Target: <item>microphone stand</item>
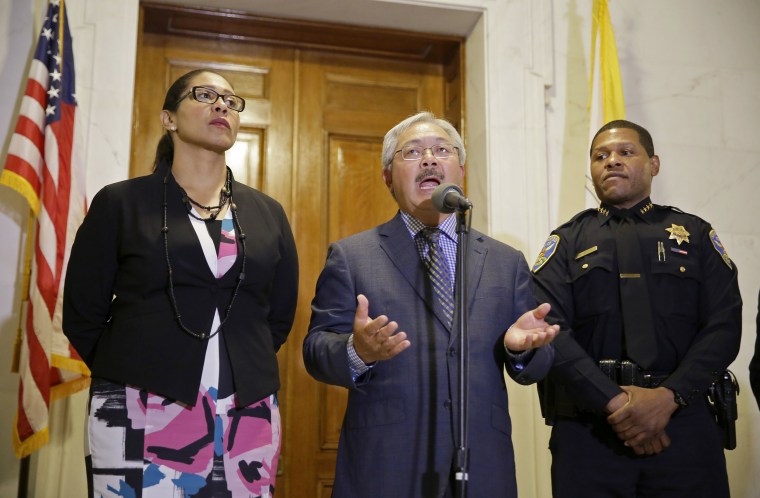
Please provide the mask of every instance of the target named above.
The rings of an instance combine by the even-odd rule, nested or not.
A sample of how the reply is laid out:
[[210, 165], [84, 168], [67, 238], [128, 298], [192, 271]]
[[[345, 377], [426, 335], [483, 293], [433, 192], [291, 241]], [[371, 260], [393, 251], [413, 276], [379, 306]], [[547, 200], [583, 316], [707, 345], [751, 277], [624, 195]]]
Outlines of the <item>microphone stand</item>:
[[457, 208], [456, 212], [457, 222], [456, 228], [457, 236], [457, 246], [455, 290], [455, 314], [456, 318], [455, 327], [459, 334], [459, 372], [457, 385], [458, 407], [458, 429], [455, 434], [455, 459], [454, 463], [455, 491], [454, 498], [466, 498], [467, 490], [469, 459], [469, 450], [467, 446], [467, 425], [469, 357], [467, 330], [466, 267], [465, 263], [467, 251], [467, 234], [468, 230], [466, 213], [468, 208]]

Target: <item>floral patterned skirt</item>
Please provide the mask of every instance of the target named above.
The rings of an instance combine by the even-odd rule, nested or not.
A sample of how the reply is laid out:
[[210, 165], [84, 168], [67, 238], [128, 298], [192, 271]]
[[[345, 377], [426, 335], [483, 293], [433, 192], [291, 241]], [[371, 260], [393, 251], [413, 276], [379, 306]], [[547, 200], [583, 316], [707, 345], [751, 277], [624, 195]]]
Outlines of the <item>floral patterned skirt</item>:
[[281, 441], [279, 408], [275, 394], [245, 407], [235, 407], [233, 395], [217, 401], [216, 388], [200, 389], [195, 407], [189, 407], [148, 392], [93, 378], [90, 397], [86, 447], [90, 497], [121, 497], [140, 498], [273, 497]]

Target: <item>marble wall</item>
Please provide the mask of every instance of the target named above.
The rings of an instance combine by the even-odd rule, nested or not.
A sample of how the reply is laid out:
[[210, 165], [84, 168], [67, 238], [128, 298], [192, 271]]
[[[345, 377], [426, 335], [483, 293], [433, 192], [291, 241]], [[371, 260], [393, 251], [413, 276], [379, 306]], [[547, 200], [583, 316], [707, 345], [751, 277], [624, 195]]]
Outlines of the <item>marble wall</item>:
[[[87, 192], [91, 195], [105, 184], [126, 178], [128, 170], [138, 13], [138, 0], [67, 0], [66, 5], [74, 46], [78, 108], [83, 130], [87, 168]], [[31, 458], [30, 497], [55, 497], [86, 496], [82, 441], [85, 392], [54, 404], [51, 413], [51, 443]], [[20, 314], [21, 272], [28, 211], [20, 196], [5, 187], [0, 187], [0, 322], [0, 349], [3, 365], [9, 365]], [[47, 4], [46, 0], [0, 0], [0, 83], [6, 96], [15, 96], [25, 88], [28, 62], [32, 55]], [[17, 404], [18, 376], [5, 367], [0, 374], [0, 497], [16, 496], [19, 465], [12, 451], [11, 431]], [[4, 159], [18, 104], [14, 98], [0, 100], [0, 140]]]
[[[628, 116], [651, 130], [663, 167], [655, 181], [653, 199], [700, 215], [713, 224], [738, 267], [745, 304], [745, 334], [741, 352], [733, 367], [744, 389], [740, 398], [739, 449], [727, 453], [733, 496], [748, 497], [760, 486], [760, 414], [748, 388], [746, 368], [754, 340], [760, 272], [760, 226], [751, 220], [760, 210], [760, 197], [754, 192], [760, 185], [760, 93], [760, 31], [760, 3], [756, 0], [609, 0], [618, 45]], [[376, 0], [378, 10], [388, 3], [481, 12], [480, 20], [467, 39], [467, 122], [469, 193], [476, 206], [474, 225], [523, 250], [530, 262], [551, 228], [583, 208], [583, 178], [587, 165], [588, 118], [587, 113], [591, 0]], [[100, 186], [127, 177], [128, 168], [138, 0], [67, 0], [75, 48], [80, 111], [86, 119], [88, 191], [92, 195]], [[54, 407], [53, 443], [33, 457], [32, 497], [76, 496], [81, 487], [81, 415], [83, 395]], [[9, 356], [18, 323], [19, 272], [27, 214], [19, 196], [3, 188], [0, 195], [0, 351]], [[547, 432], [539, 418], [534, 390], [510, 385], [510, 403], [514, 424], [520, 492], [525, 497], [549, 497]], [[15, 95], [23, 85], [29, 53], [35, 41], [45, 1], [0, 0], [0, 78], [6, 95]], [[10, 430], [15, 410], [18, 378], [5, 370], [0, 377], [0, 496], [15, 496], [19, 468], [10, 448]], [[0, 141], [5, 151], [17, 101], [0, 101]], [[209, 0], [208, 4], [223, 5], [223, 0]], [[289, 2], [280, 2], [285, 15]]]
[[[609, 0], [611, 17], [616, 37], [628, 118], [650, 130], [661, 162], [660, 174], [654, 179], [652, 197], [655, 203], [675, 206], [711, 222], [739, 271], [739, 281], [744, 303], [743, 338], [739, 356], [731, 367], [741, 385], [737, 431], [738, 449], [726, 453], [733, 496], [755, 496], [760, 482], [760, 412], [749, 387], [747, 367], [754, 348], [760, 284], [760, 194], [760, 55], [756, 49], [760, 44], [760, 2], [753, 0], [735, 0], [724, 2], [684, 0], [641, 0], [631, 1]], [[547, 90], [547, 133], [550, 177], [549, 188], [550, 215], [553, 225], [563, 222], [580, 209], [582, 201], [568, 196], [568, 185], [577, 191], [577, 179], [588, 166], [588, 139], [586, 111], [590, 18], [590, 1], [554, 1], [554, 34], [556, 84]]]

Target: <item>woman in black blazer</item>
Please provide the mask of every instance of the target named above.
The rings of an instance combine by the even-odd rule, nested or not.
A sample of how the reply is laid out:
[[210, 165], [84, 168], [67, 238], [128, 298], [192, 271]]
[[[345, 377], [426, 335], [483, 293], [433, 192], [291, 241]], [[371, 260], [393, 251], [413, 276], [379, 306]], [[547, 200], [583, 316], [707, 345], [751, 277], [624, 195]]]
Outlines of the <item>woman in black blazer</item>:
[[298, 260], [291, 230], [281, 204], [262, 193], [235, 181], [225, 162], [225, 153], [235, 142], [244, 100], [235, 95], [227, 79], [209, 70], [195, 70], [179, 78], [167, 92], [160, 119], [166, 132], [158, 146], [153, 174], [105, 186], [94, 198], [72, 248], [64, 290], [63, 330], [92, 373], [86, 447], [90, 496], [123, 496], [130, 490], [137, 496], [269, 496], [273, 493], [280, 446], [280, 421], [276, 395], [279, 385], [276, 353], [285, 340], [293, 323], [298, 287]]

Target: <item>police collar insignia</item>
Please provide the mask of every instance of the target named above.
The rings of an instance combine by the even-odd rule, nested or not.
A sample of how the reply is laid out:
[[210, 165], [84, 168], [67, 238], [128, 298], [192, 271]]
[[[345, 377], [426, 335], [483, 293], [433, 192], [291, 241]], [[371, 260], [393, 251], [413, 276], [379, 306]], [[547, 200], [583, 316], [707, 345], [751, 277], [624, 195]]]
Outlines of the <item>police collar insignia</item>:
[[561, 237], [555, 234], [549, 237], [540, 252], [532, 268], [532, 272], [535, 273], [543, 266], [544, 266], [553, 255], [555, 253]]
[[676, 224], [671, 224], [671, 228], [666, 228], [665, 230], [670, 233], [669, 240], [675, 239], [679, 247], [682, 242], [689, 243], [689, 237], [690, 233], [686, 230], [684, 226], [674, 225]]
[[732, 263], [729, 257], [725, 248], [719, 238], [716, 231], [712, 229], [709, 234], [709, 237], [713, 245], [713, 246], [720, 255], [728, 267], [732, 270]]

